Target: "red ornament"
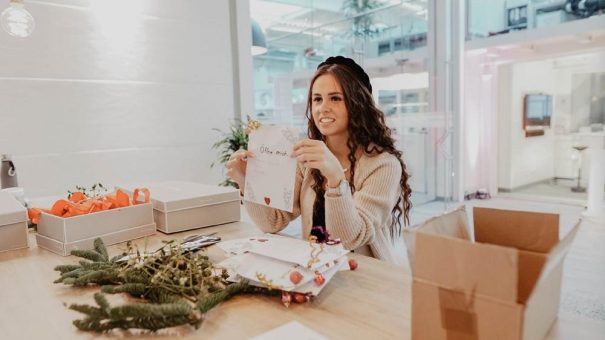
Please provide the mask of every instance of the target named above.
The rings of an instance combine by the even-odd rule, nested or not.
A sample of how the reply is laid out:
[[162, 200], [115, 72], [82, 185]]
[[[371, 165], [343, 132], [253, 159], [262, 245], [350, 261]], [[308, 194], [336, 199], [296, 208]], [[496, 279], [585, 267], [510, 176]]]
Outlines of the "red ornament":
[[354, 259], [349, 259], [348, 261], [350, 269], [351, 270], [355, 270], [358, 266], [358, 264], [356, 260]]
[[303, 276], [302, 274], [301, 274], [297, 271], [293, 271], [292, 273], [291, 271], [289, 278], [292, 283], [296, 285], [297, 284], [302, 280]]
[[293, 301], [297, 303], [304, 303], [308, 301], [308, 297], [304, 294], [300, 293], [292, 293]]
[[316, 272], [315, 276], [314, 281], [318, 286], [323, 284], [325, 282], [325, 278], [324, 277], [321, 273], [317, 272]]

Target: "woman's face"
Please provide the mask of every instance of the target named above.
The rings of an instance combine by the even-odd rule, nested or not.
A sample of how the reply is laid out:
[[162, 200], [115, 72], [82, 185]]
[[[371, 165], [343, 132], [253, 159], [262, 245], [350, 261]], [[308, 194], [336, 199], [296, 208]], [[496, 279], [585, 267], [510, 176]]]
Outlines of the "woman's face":
[[334, 136], [347, 136], [348, 132], [348, 123], [349, 115], [344, 100], [344, 93], [337, 79], [332, 74], [325, 74], [318, 77], [312, 86], [311, 93], [312, 106], [311, 106], [314, 123], [321, 133], [323, 135], [327, 137]]

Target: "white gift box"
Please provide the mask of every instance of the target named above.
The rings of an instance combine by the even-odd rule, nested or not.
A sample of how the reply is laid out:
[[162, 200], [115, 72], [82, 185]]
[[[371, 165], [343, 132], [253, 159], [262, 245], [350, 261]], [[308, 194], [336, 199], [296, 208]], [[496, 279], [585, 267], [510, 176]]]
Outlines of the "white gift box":
[[36, 238], [38, 246], [63, 256], [68, 256], [73, 249], [94, 249], [94, 239], [101, 237], [106, 245], [119, 243], [155, 234], [156, 226], [153, 220], [152, 203], [146, 203], [113, 209], [65, 218], [42, 212], [38, 225]]
[[[173, 233], [233, 222], [240, 220], [240, 197], [237, 189], [184, 181], [168, 181], [139, 185], [135, 186], [149, 188], [153, 210], [153, 214], [157, 229], [165, 233]], [[130, 185], [119, 187], [126, 192], [132, 194], [129, 188], [136, 187]]]
[[0, 192], [0, 251], [10, 250], [24, 248], [28, 247], [27, 236], [27, 212], [24, 206], [17, 201], [14, 196], [7, 192]]

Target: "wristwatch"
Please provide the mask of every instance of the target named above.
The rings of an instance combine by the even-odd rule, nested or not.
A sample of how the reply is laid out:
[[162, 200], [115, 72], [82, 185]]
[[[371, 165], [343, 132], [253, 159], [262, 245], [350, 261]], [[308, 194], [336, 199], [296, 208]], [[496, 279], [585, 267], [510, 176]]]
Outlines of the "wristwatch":
[[347, 190], [349, 190], [349, 182], [344, 179], [342, 179], [338, 185], [338, 186], [333, 188], [328, 186], [326, 186], [326, 191], [325, 193], [329, 195], [341, 196]]

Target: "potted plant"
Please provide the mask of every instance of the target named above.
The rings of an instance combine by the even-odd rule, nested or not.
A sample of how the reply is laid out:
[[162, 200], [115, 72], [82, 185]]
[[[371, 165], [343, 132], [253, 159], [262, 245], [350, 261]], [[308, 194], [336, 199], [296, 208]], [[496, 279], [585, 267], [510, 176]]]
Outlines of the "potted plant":
[[[233, 153], [241, 149], [247, 149], [248, 145], [248, 136], [251, 130], [258, 128], [260, 125], [259, 121], [253, 120], [248, 115], [245, 123], [240, 120], [236, 120], [232, 123], [228, 132], [225, 132], [219, 129], [215, 128], [212, 130], [219, 132], [222, 138], [213, 144], [212, 148], [218, 150], [219, 152], [217, 161], [212, 163], [210, 167], [214, 167], [217, 162], [224, 166], [225, 164], [230, 158]], [[227, 178], [218, 185], [224, 186], [230, 186], [238, 188], [237, 184], [228, 178]]]

